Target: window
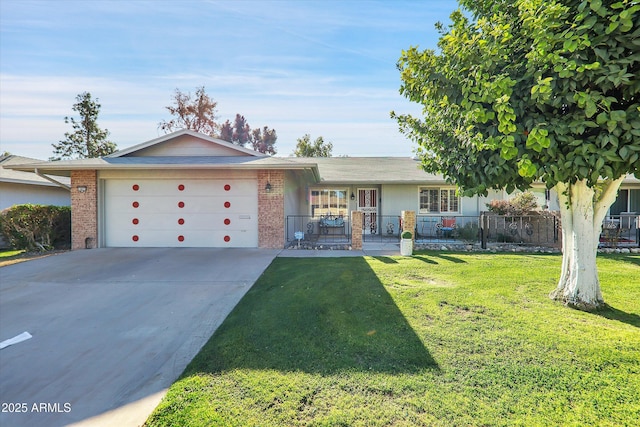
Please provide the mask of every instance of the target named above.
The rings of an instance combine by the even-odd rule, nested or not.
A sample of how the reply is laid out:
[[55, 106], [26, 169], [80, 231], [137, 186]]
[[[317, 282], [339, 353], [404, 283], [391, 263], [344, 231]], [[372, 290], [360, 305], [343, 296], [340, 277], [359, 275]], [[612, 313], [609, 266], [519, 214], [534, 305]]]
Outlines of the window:
[[348, 214], [348, 210], [347, 191], [344, 189], [337, 190], [331, 189], [318, 189], [311, 191], [311, 213], [312, 217], [318, 217], [322, 215], [341, 215], [346, 217]]
[[460, 202], [455, 189], [445, 188], [420, 188], [420, 213], [455, 213], [459, 212], [459, 208]]
[[628, 212], [628, 190], [624, 189], [625, 190], [619, 190], [618, 194], [616, 199], [610, 208], [610, 215], [619, 215], [623, 212]]

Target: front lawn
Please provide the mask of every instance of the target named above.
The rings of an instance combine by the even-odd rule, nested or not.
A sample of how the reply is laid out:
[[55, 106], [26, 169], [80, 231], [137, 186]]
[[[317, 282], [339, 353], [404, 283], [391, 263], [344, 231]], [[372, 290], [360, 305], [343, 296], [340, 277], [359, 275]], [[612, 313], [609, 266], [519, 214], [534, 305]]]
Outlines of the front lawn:
[[0, 267], [18, 262], [17, 260], [21, 259], [24, 255], [25, 251], [24, 250], [2, 249], [0, 252]]
[[22, 250], [4, 249], [0, 249], [0, 260], [8, 259], [11, 258], [16, 257], [20, 255], [26, 251]]
[[546, 297], [558, 280], [561, 257], [557, 255], [466, 254], [426, 252], [413, 257], [317, 258], [277, 258], [215, 333], [147, 421], [147, 426], [437, 426], [588, 425], [611, 426], [637, 425], [640, 410], [640, 255], [599, 256], [598, 262], [604, 297], [611, 307], [595, 315], [568, 309]]
[[0, 267], [1, 267], [35, 259], [43, 258], [44, 257], [57, 254], [63, 252], [67, 252], [64, 249], [54, 250], [43, 252], [28, 252], [24, 250], [17, 250], [8, 249], [4, 250], [0, 250]]

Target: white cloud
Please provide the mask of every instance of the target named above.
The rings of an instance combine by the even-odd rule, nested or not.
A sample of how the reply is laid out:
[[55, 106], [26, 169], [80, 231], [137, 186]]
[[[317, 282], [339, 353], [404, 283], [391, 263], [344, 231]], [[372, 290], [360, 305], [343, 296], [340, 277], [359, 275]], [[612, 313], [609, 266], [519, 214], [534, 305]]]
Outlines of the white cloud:
[[[359, 155], [408, 155], [412, 151], [388, 114], [391, 109], [411, 108], [410, 104], [392, 91], [332, 86], [330, 79], [323, 82], [295, 80], [289, 85], [284, 81], [270, 79], [262, 80], [257, 76], [244, 91], [228, 89], [233, 80], [237, 88], [243, 87], [237, 77], [229, 76], [221, 82], [209, 80], [206, 85], [207, 91], [218, 103], [220, 120], [233, 119], [236, 113], [243, 114], [252, 127], [270, 126], [278, 132], [279, 155], [288, 155], [293, 149], [296, 139], [307, 133], [333, 141], [340, 154]], [[0, 81], [3, 91], [0, 103], [3, 150], [43, 158], [51, 156], [51, 143], [60, 140], [71, 127], [63, 122], [65, 116], [76, 117], [71, 108], [78, 93], [89, 91], [102, 105], [98, 125], [111, 131], [110, 137], [121, 149], [157, 137], [159, 121], [171, 118], [164, 107], [171, 103], [175, 82], [182, 91], [193, 91], [201, 81], [200, 76], [182, 76], [152, 80], [144, 84], [135, 81], [101, 78], [69, 78], [45, 76], [26, 77], [1, 75]], [[261, 91], [251, 92], [252, 85], [263, 86]], [[317, 84], [325, 88], [321, 90], [308, 85]]]
[[252, 127], [268, 126], [277, 130], [279, 155], [289, 155], [297, 138], [307, 133], [333, 141], [337, 154], [362, 155], [410, 155], [412, 148], [389, 117], [389, 111], [418, 113], [419, 108], [398, 95], [399, 75], [394, 66], [401, 49], [428, 41], [435, 47], [433, 22], [446, 19], [456, 2], [376, 2], [275, 1], [117, 2], [71, 2], [60, 0], [56, 2], [1, 2], [0, 31], [0, 142], [2, 150], [42, 158], [51, 156], [51, 143], [60, 140], [69, 128], [63, 117], [75, 115], [71, 108], [77, 95], [88, 90], [102, 105], [98, 124], [110, 130], [112, 139], [122, 148], [158, 137], [157, 122], [170, 118], [164, 107], [171, 104], [175, 88], [192, 92], [203, 84], [208, 94], [218, 102], [220, 120], [232, 119], [237, 112], [244, 115]]

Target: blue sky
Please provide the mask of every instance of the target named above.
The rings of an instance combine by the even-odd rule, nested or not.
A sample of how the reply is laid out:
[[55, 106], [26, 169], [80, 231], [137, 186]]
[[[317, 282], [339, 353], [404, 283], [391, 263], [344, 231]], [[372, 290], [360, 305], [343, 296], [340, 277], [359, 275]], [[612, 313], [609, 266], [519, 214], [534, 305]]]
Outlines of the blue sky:
[[334, 155], [369, 156], [412, 156], [414, 145], [398, 132], [397, 124], [389, 118], [389, 111], [417, 113], [421, 109], [399, 95], [400, 78], [395, 65], [402, 51], [415, 44], [423, 48], [436, 48], [438, 34], [434, 27], [435, 22], [449, 23], [449, 15], [457, 6], [456, 1], [367, 1], [363, 0], [287, 1], [55, 1], [1, 0], [0, 5], [0, 151], [43, 159], [52, 156], [52, 144], [62, 139], [71, 126], [64, 123], [64, 116], [78, 116], [71, 109], [77, 94], [88, 91], [102, 104], [98, 125], [110, 131], [110, 137], [121, 149], [161, 136], [157, 123], [171, 118], [165, 107], [171, 104], [174, 91], [193, 92], [201, 85], [217, 103], [221, 122], [242, 113], [253, 128], [267, 126], [278, 131], [278, 156], [289, 156], [294, 149], [297, 139], [308, 132], [314, 140], [318, 135], [334, 144]]

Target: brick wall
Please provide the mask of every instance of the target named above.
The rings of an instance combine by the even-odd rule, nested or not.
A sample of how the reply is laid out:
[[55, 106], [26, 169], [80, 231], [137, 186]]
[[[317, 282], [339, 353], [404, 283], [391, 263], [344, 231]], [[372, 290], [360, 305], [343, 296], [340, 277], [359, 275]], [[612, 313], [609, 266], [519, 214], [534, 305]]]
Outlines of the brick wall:
[[[97, 247], [97, 172], [93, 170], [71, 171], [71, 206], [72, 250]], [[86, 186], [86, 191], [81, 193], [78, 189], [79, 186]], [[91, 239], [90, 243], [87, 239]]]
[[402, 232], [408, 231], [412, 233], [413, 239], [415, 241], [416, 214], [415, 211], [401, 211], [402, 223]]
[[363, 212], [353, 210], [351, 213], [351, 246], [353, 250], [362, 250], [363, 241], [362, 240], [362, 236]]
[[[262, 170], [258, 172], [258, 247], [265, 248], [279, 249], [284, 248], [285, 242], [284, 190], [284, 184], [285, 180], [284, 171], [277, 170], [271, 171]], [[270, 185], [270, 191], [265, 190], [268, 182]]]

